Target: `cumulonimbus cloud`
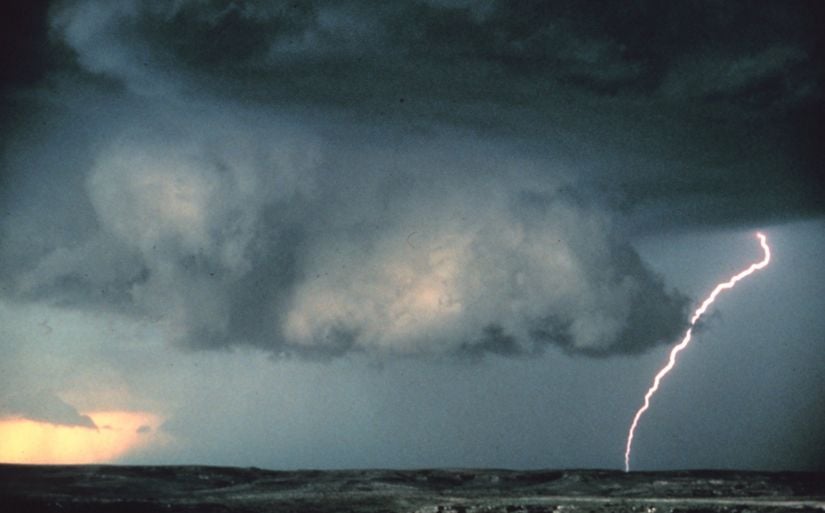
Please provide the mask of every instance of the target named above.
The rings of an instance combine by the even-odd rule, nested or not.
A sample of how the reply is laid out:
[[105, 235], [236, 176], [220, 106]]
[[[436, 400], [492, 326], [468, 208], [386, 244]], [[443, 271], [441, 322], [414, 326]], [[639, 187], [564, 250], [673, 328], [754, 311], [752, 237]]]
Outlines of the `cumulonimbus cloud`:
[[603, 206], [576, 193], [568, 174], [544, 161], [496, 157], [473, 140], [453, 134], [447, 152], [443, 140], [424, 135], [387, 153], [370, 140], [363, 142], [366, 154], [341, 148], [301, 125], [270, 121], [256, 125], [213, 105], [207, 112], [157, 132], [125, 128], [100, 146], [79, 193], [92, 205], [97, 221], [86, 230], [86, 240], [45, 253], [16, 279], [18, 294], [34, 299], [61, 297], [68, 304], [110, 306], [166, 324], [171, 337], [187, 346], [204, 348], [251, 344], [274, 352], [323, 357], [356, 350], [391, 355], [528, 354], [552, 342], [571, 352], [599, 355], [639, 351], [672, 337], [680, 325], [685, 298], [667, 290], [620, 235]]
[[[672, 41], [673, 55], [663, 55], [632, 32], [604, 28], [611, 16], [582, 19], [582, 13], [545, 7], [541, 17], [522, 4], [441, 2], [368, 9], [363, 2], [279, 4], [76, 0], [57, 3], [51, 10], [52, 38], [71, 58], [54, 80], [65, 118], [77, 111], [85, 121], [82, 157], [29, 170], [32, 147], [20, 143], [10, 176], [48, 175], [68, 200], [52, 206], [60, 215], [44, 215], [44, 197], [32, 196], [25, 222], [4, 223], [6, 266], [1, 277], [9, 296], [76, 307], [110, 308], [163, 323], [171, 338], [188, 347], [219, 348], [245, 343], [279, 353], [325, 356], [357, 351], [385, 354], [531, 354], [552, 343], [570, 352], [594, 355], [635, 352], [672, 339], [683, 324], [687, 298], [669, 289], [643, 262], [625, 236], [625, 213], [646, 227], [683, 215], [686, 223], [763, 213], [783, 215], [769, 186], [740, 192], [740, 206], [729, 207], [729, 193], [746, 169], [791, 187], [800, 199], [807, 193], [779, 167], [759, 169], [730, 164], [737, 144], [718, 144], [716, 134], [688, 133], [677, 116], [693, 119], [695, 107], [712, 108], [714, 89], [705, 87], [700, 98], [682, 92], [696, 48], [690, 41]], [[792, 41], [778, 53], [769, 41], [748, 61], [733, 46], [712, 62], [749, 68], [725, 92], [734, 96], [772, 77], [796, 77], [815, 85], [818, 77], [807, 72], [808, 52]], [[76, 214], [72, 236], [29, 242], [57, 221]], [[781, 118], [815, 96], [803, 87], [793, 103], [769, 101], [763, 106]], [[725, 110], [735, 126], [755, 114], [743, 103], [747, 116]], [[652, 24], [644, 8], [627, 15]], [[462, 27], [447, 37], [442, 27]], [[58, 133], [42, 137], [57, 143]]]

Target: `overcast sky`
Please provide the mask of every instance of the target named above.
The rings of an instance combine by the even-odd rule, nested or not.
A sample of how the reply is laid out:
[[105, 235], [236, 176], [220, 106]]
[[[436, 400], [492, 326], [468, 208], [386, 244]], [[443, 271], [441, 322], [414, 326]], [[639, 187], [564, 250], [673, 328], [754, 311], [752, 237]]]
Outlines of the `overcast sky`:
[[[754, 232], [765, 232], [775, 254], [770, 266], [721, 296], [637, 430], [633, 468], [823, 469], [825, 464], [825, 270], [825, 214], [822, 146], [825, 8], [823, 2], [513, 2], [442, 0], [407, 2], [301, 2], [76, 0], [2, 6], [0, 113], [0, 428], [0, 460], [226, 464], [286, 468], [495, 466], [500, 467], [622, 467], [626, 431], [650, 381], [684, 331], [693, 308], [716, 284], [763, 257]], [[71, 432], [73, 453], [55, 441]]]

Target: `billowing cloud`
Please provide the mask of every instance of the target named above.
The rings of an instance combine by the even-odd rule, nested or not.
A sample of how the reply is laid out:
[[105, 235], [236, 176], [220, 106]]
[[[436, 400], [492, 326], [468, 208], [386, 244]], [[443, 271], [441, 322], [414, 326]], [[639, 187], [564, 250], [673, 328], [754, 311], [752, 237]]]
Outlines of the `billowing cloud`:
[[350, 241], [312, 262], [308, 270], [309, 280], [299, 285], [286, 317], [285, 335], [290, 344], [386, 350], [399, 353], [476, 351], [482, 348], [496, 352], [534, 352], [545, 342], [561, 344], [570, 351], [594, 354], [639, 350], [674, 335], [685, 303], [679, 295], [669, 295], [655, 276], [640, 263], [634, 251], [611, 233], [611, 224], [600, 210], [568, 197], [563, 190], [536, 191], [518, 188], [514, 191], [460, 191], [414, 213], [414, 222], [404, 218], [393, 232], [365, 247], [360, 241]]
[[[66, 59], [31, 103], [60, 105], [42, 115], [65, 129], [35, 124], [6, 152], [9, 212], [2, 224], [0, 284], [18, 301], [44, 301], [72, 308], [110, 309], [159, 324], [170, 338], [187, 347], [212, 348], [252, 345], [274, 353], [324, 357], [354, 351], [396, 355], [531, 354], [552, 343], [572, 353], [599, 355], [640, 352], [659, 342], [670, 342], [683, 325], [687, 298], [667, 286], [638, 256], [628, 235], [677, 225], [731, 223], [802, 216], [817, 209], [807, 179], [812, 168], [781, 129], [818, 101], [820, 74], [810, 69], [815, 50], [786, 25], [776, 25], [782, 41], [767, 36], [747, 52], [728, 32], [724, 16], [640, 3], [596, 13], [549, 3], [414, 2], [377, 8], [362, 2], [173, 2], [76, 0], [56, 3], [50, 10], [51, 37]], [[662, 22], [661, 15], [698, 17], [723, 43], [720, 48], [702, 47], [700, 39]], [[43, 160], [35, 144], [59, 148], [71, 123], [82, 123], [73, 159]], [[726, 109], [716, 108], [718, 95], [740, 100], [758, 88], [764, 101], [731, 101]], [[739, 133], [756, 120], [772, 127], [756, 135]], [[48, 175], [51, 193], [32, 185]], [[739, 13], [746, 28], [756, 23], [752, 14]]]
[[672, 337], [681, 322], [685, 299], [666, 291], [617, 231], [601, 204], [573, 193], [567, 171], [548, 169], [549, 162], [498, 158], [465, 137], [450, 134], [451, 146], [462, 151], [454, 156], [430, 136], [400, 144], [391, 154], [377, 148], [365, 155], [352, 153], [298, 126], [246, 124], [218, 109], [192, 123], [179, 121], [180, 129], [158, 135], [125, 131], [100, 148], [79, 192], [88, 198], [97, 219], [82, 242], [49, 250], [14, 280], [19, 295], [31, 298], [60, 297], [69, 304], [113, 307], [163, 323], [172, 337], [188, 346], [207, 348], [249, 343], [275, 352], [324, 356], [353, 350], [392, 354], [449, 354], [485, 351], [513, 354], [537, 351], [545, 343], [559, 343], [572, 352], [599, 354], [640, 350]]
[[[582, 8], [561, 2], [407, 2], [381, 6], [359, 2], [178, 2], [158, 4], [134, 0], [57, 2], [50, 18], [53, 37], [73, 53], [78, 66], [91, 75], [115, 81], [137, 95], [186, 103], [205, 94], [224, 102], [241, 102], [325, 117], [426, 130], [436, 122], [514, 138], [576, 158], [593, 182], [643, 229], [651, 229], [650, 218], [670, 224], [745, 223], [756, 216], [775, 221], [821, 212], [818, 196], [807, 186], [812, 180], [822, 189], [821, 156], [813, 135], [822, 102], [821, 44], [816, 43], [821, 11], [812, 3], [778, 17], [771, 2], [687, 7], [640, 0], [615, 7]], [[662, 202], [683, 206], [685, 215], [672, 216], [662, 212]], [[753, 176], [758, 176], [760, 186], [739, 187]]]

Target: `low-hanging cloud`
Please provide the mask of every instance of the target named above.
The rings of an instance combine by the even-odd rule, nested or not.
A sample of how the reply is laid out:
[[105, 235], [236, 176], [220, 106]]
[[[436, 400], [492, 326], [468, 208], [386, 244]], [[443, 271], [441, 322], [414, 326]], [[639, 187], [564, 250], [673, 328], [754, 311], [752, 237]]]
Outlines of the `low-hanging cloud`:
[[[575, 354], [602, 355], [638, 352], [674, 338], [683, 325], [688, 298], [668, 288], [640, 258], [626, 236], [630, 228], [802, 215], [813, 207], [802, 177], [811, 172], [801, 160], [791, 173], [785, 159], [753, 154], [757, 169], [738, 159], [754, 147], [774, 149], [774, 133], [741, 138], [736, 130], [765, 115], [778, 127], [817, 100], [818, 74], [810, 71], [810, 50], [790, 37], [781, 45], [768, 39], [744, 54], [734, 40], [718, 53], [695, 45], [691, 35], [663, 31], [642, 2], [626, 15], [587, 16], [576, 10], [507, 3], [421, 2], [375, 8], [365, 3], [150, 2], [80, 0], [55, 3], [49, 20], [53, 43], [69, 56], [44, 95], [61, 109], [43, 109], [48, 120], [83, 119], [74, 160], [32, 165], [41, 152], [23, 141], [7, 151], [11, 191], [19, 190], [2, 225], [0, 284], [17, 301], [45, 301], [73, 308], [109, 309], [159, 323], [178, 344], [192, 348], [261, 347], [272, 353], [325, 357], [355, 351], [386, 355], [520, 355], [538, 352], [549, 343]], [[37, 127], [42, 145], [58, 147], [66, 131]], [[46, 175], [60, 201], [25, 186]], [[632, 26], [656, 27], [661, 46], [640, 40]], [[687, 130], [709, 114], [727, 119], [708, 130]], [[765, 187], [739, 188], [741, 178], [756, 173]], [[708, 83], [699, 56], [722, 78]], [[72, 236], [38, 237], [60, 226]], [[715, 109], [720, 94], [736, 108]], [[708, 19], [709, 30], [725, 32], [725, 27]], [[770, 184], [782, 185], [781, 200]]]
[[4, 418], [20, 418], [57, 425], [61, 425], [97, 429], [96, 423], [87, 415], [81, 414], [72, 406], [61, 399], [51, 391], [43, 390], [22, 390], [16, 387], [0, 394], [0, 421]]
[[368, 139], [357, 153], [293, 122], [255, 122], [214, 106], [170, 129], [159, 116], [157, 131], [124, 128], [99, 148], [77, 194], [84, 196], [96, 215], [83, 240], [45, 252], [14, 280], [18, 295], [31, 299], [60, 297], [64, 304], [112, 308], [165, 324], [171, 338], [188, 347], [215, 348], [247, 343], [278, 353], [323, 357], [357, 350], [383, 355], [527, 354], [553, 342], [574, 353], [601, 354], [639, 351], [673, 337], [680, 326], [686, 299], [664, 287], [623, 238], [602, 205], [577, 193], [568, 172], [545, 161], [499, 157], [466, 136], [445, 130], [441, 137], [417, 136], [387, 151]]
[[569, 197], [567, 191], [550, 188], [541, 192], [497, 183], [494, 191], [451, 191], [433, 205], [426, 201], [384, 236], [365, 247], [360, 241], [348, 241], [331, 253], [325, 249], [311, 263], [309, 280], [298, 287], [284, 322], [286, 339], [296, 345], [348, 347], [406, 353], [491, 351], [505, 354], [537, 351], [543, 343], [557, 343], [572, 352], [595, 354], [640, 350], [675, 335], [684, 303], [682, 296], [666, 293], [661, 282], [639, 262], [636, 253], [612, 233], [610, 223], [603, 212]]

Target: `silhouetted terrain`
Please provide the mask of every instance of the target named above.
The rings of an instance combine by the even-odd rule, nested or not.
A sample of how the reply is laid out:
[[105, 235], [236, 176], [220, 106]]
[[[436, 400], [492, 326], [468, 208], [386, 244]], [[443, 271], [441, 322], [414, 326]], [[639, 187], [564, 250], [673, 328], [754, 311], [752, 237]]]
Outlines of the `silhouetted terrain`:
[[816, 512], [825, 511], [825, 473], [711, 471], [631, 472], [593, 470], [547, 471], [522, 471], [487, 469], [425, 470], [279, 471], [257, 469], [192, 466], [50, 466], [0, 465], [0, 510], [7, 512], [276, 512], [495, 512], [518, 513], [623, 511], [632, 512]]

